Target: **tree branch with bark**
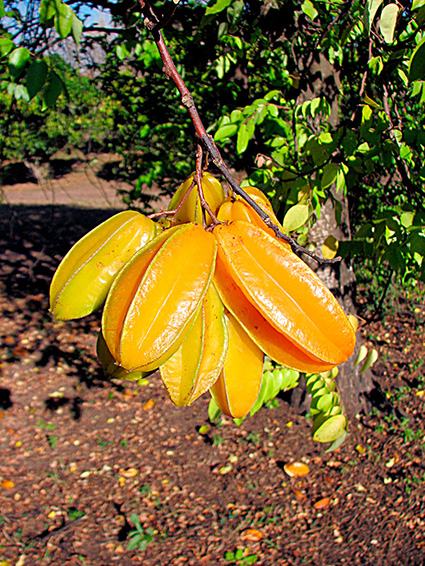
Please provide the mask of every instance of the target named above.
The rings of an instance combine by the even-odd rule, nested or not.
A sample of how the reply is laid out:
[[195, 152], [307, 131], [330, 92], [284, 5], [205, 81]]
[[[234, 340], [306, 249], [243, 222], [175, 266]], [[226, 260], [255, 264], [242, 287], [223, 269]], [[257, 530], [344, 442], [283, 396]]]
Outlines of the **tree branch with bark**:
[[[306, 255], [320, 265], [339, 262], [341, 258], [326, 259], [322, 258], [300, 245], [292, 238], [286, 234], [272, 221], [270, 217], [240, 186], [236, 181], [222, 158], [218, 149], [212, 137], [208, 135], [197, 109], [192, 95], [177, 69], [167, 47], [161, 30], [170, 20], [176, 7], [177, 2], [171, 11], [162, 18], [158, 17], [149, 2], [143, 0], [139, 0], [145, 26], [151, 33], [159, 51], [163, 64], [163, 69], [166, 77], [173, 80], [181, 96], [181, 100], [188, 112], [194, 126], [196, 134], [202, 145], [211, 157], [211, 161], [225, 178], [234, 193], [243, 198], [255, 211], [269, 228], [273, 230], [277, 238], [281, 239], [289, 243], [294, 253], [300, 256]], [[199, 175], [197, 173], [196, 182], [203, 207], [207, 204], [203, 198]]]

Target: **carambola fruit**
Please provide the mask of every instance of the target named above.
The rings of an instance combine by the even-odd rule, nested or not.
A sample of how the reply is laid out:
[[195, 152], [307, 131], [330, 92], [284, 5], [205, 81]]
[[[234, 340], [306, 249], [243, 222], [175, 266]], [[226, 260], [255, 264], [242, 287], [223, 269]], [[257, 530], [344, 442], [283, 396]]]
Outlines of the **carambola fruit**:
[[144, 247], [157, 233], [157, 227], [154, 222], [138, 212], [132, 211], [125, 211], [115, 215], [92, 230], [76, 243], [65, 256], [59, 266], [53, 278], [50, 289], [50, 309], [57, 319], [67, 320], [83, 317], [102, 307], [113, 280], [121, 269], [137, 251]]
[[214, 236], [200, 225], [188, 223], [174, 227], [159, 235], [127, 263], [113, 283], [104, 308], [102, 320], [102, 332], [110, 352], [118, 364], [129, 371], [136, 369], [147, 371], [158, 368], [177, 351], [196, 319], [211, 280], [215, 265], [216, 243]]
[[226, 320], [229, 338], [227, 353], [223, 368], [215, 384], [211, 387], [210, 391], [216, 403], [222, 412], [234, 418], [243, 418], [253, 407], [260, 391], [263, 369], [264, 353], [251, 339], [243, 328], [231, 314], [226, 314]]
[[213, 228], [218, 244], [215, 284], [227, 309], [238, 319], [250, 336], [267, 355], [282, 365], [305, 372], [324, 371], [347, 360], [354, 350], [355, 336], [353, 329], [342, 309], [332, 294], [308, 266], [281, 242], [254, 225], [244, 221], [235, 221], [227, 225], [219, 225]]
[[[201, 203], [196, 184], [194, 180], [194, 173], [187, 180], [183, 182], [177, 190], [172, 199], [169, 206], [169, 210], [177, 210], [173, 218], [175, 224], [187, 223], [185, 222], [203, 223], [203, 215]], [[201, 179], [201, 184], [205, 199], [209, 206], [214, 215], [225, 197], [224, 190], [220, 182], [208, 172], [203, 172]], [[206, 224], [209, 225], [212, 220], [209, 214], [206, 212]]]
[[192, 327], [176, 353], [160, 367], [161, 377], [171, 399], [178, 406], [189, 405], [209, 389], [216, 381], [223, 365], [228, 345], [228, 335], [224, 315], [224, 307], [215, 287], [211, 284], [202, 303], [202, 307]]

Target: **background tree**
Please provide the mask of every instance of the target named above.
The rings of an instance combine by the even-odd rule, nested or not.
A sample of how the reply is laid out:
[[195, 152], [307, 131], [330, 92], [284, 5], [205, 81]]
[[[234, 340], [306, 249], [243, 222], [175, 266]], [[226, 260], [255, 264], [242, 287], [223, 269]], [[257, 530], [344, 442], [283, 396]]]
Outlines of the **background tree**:
[[[416, 292], [423, 290], [424, 222], [424, 155], [425, 1], [417, 0], [408, 4], [378, 0], [344, 2], [340, 0], [268, 1], [219, 0], [208, 5], [191, 1], [178, 7], [165, 30], [170, 53], [192, 93], [204, 121], [243, 184], [255, 184], [268, 194], [285, 229], [297, 237], [299, 243], [331, 257], [338, 253], [346, 259], [346, 274], [353, 268], [362, 282], [368, 282], [367, 301], [378, 312], [391, 279]], [[29, 2], [24, 14], [20, 2], [0, 3], [3, 26], [0, 42], [2, 58], [2, 103], [10, 110], [34, 103], [48, 120], [56, 101], [63, 100], [67, 111], [70, 79], [55, 66], [51, 51], [71, 37], [80, 50], [72, 62], [83, 61], [82, 71], [101, 92], [100, 107], [109, 109], [107, 126], [114, 134], [103, 138], [112, 150], [123, 153], [124, 161], [120, 174], [133, 181], [134, 187], [124, 198], [128, 204], [146, 204], [145, 187], [157, 183], [165, 192], [173, 189], [194, 168], [195, 142], [193, 125], [172, 84], [161, 72], [162, 64], [148, 28], [142, 27], [139, 4], [127, 1], [71, 2], [46, 0]], [[354, 279], [344, 282], [333, 269], [331, 284], [345, 301], [354, 299]], [[94, 25], [87, 20], [87, 7], [103, 9], [108, 15], [109, 25]], [[95, 45], [105, 54], [89, 63]], [[170, 6], [161, 3], [155, 9], [166, 14]], [[83, 35], [83, 19], [88, 21]]]

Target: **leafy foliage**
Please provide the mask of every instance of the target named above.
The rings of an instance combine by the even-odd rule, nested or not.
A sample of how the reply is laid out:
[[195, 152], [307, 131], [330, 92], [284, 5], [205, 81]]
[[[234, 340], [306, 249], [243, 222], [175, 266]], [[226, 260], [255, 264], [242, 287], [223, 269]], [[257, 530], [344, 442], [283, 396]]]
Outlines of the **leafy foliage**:
[[[200, 113], [233, 168], [249, 173], [244, 183], [258, 186], [271, 197], [279, 219], [287, 231], [294, 233], [302, 245], [313, 247], [324, 242], [309, 242], [309, 233], [328, 201], [333, 205], [336, 223], [341, 223], [344, 201], [349, 201], [350, 227], [345, 221], [346, 240], [339, 242], [329, 233], [322, 249], [324, 254], [354, 258], [354, 265], [384, 288], [388, 277], [411, 287], [421, 287], [425, 279], [424, 186], [425, 6], [422, 0], [402, 4], [388, 0], [274, 1], [212, 0], [206, 5], [195, 1], [179, 6], [164, 33], [178, 70], [191, 90]], [[0, 101], [3, 136], [1, 157], [46, 157], [55, 149], [73, 146], [82, 147], [90, 139], [124, 155], [123, 166], [119, 174], [134, 186], [123, 198], [130, 205], [147, 200], [146, 188], [155, 183], [166, 193], [193, 171], [195, 142], [192, 124], [172, 82], [163, 77], [161, 61], [148, 31], [141, 24], [137, 6], [127, 0], [66, 3], [62, 0], [31, 0], [27, 3], [5, 0], [0, 4]], [[104, 10], [107, 25], [91, 24], [87, 7]], [[54, 51], [70, 61], [66, 70]], [[165, 13], [170, 7], [162, 2], [156, 8]], [[74, 70], [79, 59], [85, 73]]]

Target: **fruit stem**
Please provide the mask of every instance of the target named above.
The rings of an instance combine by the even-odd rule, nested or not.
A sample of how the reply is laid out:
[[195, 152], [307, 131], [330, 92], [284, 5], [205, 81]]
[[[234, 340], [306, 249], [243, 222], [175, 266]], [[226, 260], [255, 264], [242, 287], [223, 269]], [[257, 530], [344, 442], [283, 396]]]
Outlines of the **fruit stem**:
[[196, 157], [196, 171], [194, 177], [196, 182], [198, 194], [200, 199], [203, 215], [204, 227], [207, 225], [206, 216], [207, 212], [215, 225], [220, 223], [215, 215], [212, 211], [208, 203], [205, 198], [202, 185], [202, 176], [203, 172], [202, 165], [202, 161], [203, 153], [202, 146], [199, 142], [197, 146]]

